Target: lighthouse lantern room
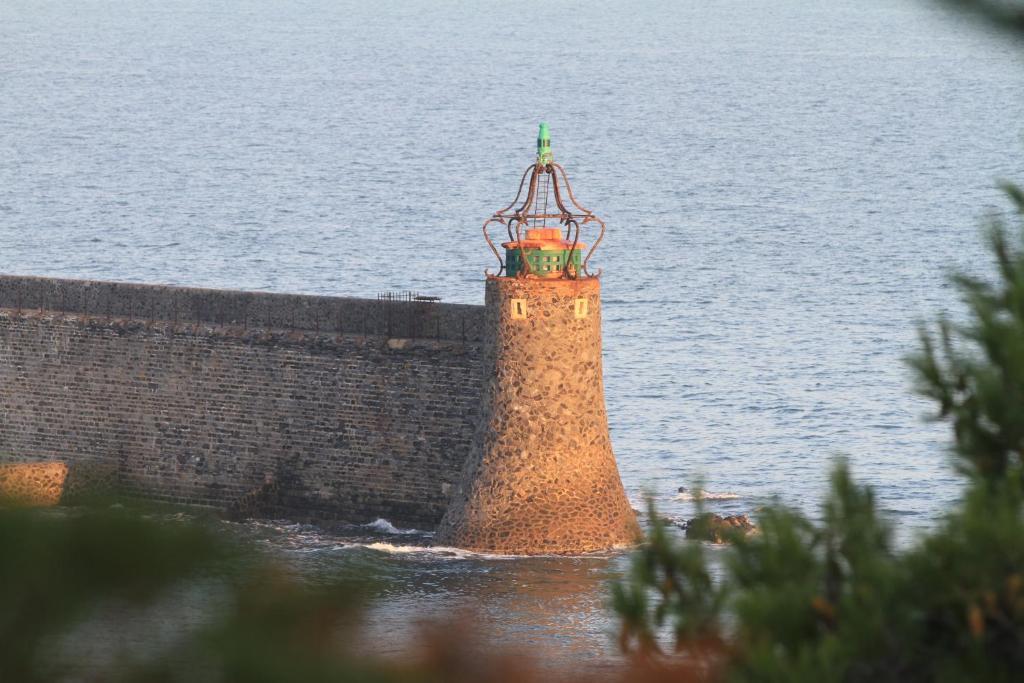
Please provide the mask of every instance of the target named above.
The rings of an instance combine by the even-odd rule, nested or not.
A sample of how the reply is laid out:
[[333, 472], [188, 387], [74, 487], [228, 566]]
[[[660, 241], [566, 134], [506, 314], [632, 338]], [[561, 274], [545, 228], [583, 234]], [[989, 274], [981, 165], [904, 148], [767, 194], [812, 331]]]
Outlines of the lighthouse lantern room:
[[[591, 255], [603, 238], [605, 227], [602, 220], [577, 202], [563, 167], [553, 161], [548, 125], [541, 122], [538, 135], [536, 160], [523, 174], [516, 197], [510, 205], [492, 215], [484, 224], [484, 235], [499, 262], [499, 270], [495, 277], [579, 279], [592, 276], [587, 267]], [[592, 223], [600, 226], [600, 232], [586, 256], [582, 255], [588, 246], [580, 241], [581, 228]], [[487, 231], [496, 224], [503, 226], [509, 239], [500, 245], [505, 249], [503, 259]]]

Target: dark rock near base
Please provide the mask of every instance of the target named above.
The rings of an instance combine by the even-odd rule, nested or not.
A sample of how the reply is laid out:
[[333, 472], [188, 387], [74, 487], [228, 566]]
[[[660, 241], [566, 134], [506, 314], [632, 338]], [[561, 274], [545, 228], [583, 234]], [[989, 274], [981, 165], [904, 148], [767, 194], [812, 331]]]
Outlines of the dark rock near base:
[[689, 520], [684, 525], [686, 539], [706, 541], [714, 543], [724, 543], [739, 537], [744, 537], [757, 531], [756, 527], [749, 519], [747, 515], [732, 515], [723, 517], [712, 513], [706, 513]]

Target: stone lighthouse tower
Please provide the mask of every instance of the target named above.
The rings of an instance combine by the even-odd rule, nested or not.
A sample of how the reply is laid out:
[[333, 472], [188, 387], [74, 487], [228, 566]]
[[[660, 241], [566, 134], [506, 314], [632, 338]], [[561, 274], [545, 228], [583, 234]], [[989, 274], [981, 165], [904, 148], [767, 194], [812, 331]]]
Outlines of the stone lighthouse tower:
[[[547, 125], [540, 124], [537, 161], [524, 172], [516, 199], [484, 223], [484, 234], [501, 267], [496, 275], [486, 275], [485, 384], [481, 419], [460, 482], [436, 535], [439, 544], [490, 552], [514, 554], [585, 553], [634, 543], [640, 535], [636, 517], [626, 498], [611, 448], [603, 391], [600, 280], [588, 271], [588, 260], [605, 232], [604, 222], [576, 201], [563, 168], [553, 161]], [[489, 236], [488, 229], [501, 225], [508, 236], [503, 258]], [[584, 258], [580, 230], [599, 227], [599, 234]]]

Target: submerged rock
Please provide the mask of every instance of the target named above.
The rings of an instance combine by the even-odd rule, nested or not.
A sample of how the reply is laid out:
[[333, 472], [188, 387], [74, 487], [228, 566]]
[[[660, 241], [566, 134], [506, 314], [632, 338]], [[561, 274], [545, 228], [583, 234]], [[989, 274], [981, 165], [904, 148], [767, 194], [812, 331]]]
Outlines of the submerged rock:
[[757, 532], [756, 526], [752, 523], [747, 515], [730, 515], [725, 517], [712, 513], [705, 513], [687, 521], [684, 526], [686, 539], [707, 541], [714, 543], [725, 543], [738, 536], [743, 537]]

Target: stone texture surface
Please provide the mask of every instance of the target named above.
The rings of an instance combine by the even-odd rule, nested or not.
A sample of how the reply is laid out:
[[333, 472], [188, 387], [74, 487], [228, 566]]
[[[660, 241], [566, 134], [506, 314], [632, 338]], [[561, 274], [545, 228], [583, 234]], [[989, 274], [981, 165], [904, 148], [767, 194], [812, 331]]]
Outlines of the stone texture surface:
[[365, 522], [382, 516], [396, 523], [428, 528], [440, 520], [471, 444], [482, 392], [481, 342], [483, 307], [343, 299], [0, 276], [0, 461], [61, 461], [71, 466], [69, 480], [113, 479], [120, 488], [144, 498], [230, 510], [236, 514]]
[[42, 506], [57, 505], [61, 500], [68, 471], [67, 466], [61, 462], [45, 462], [41, 463], [14, 463], [0, 464], [0, 503], [7, 502], [19, 505]]
[[484, 411], [461, 480], [437, 533], [437, 543], [482, 551], [516, 554], [575, 554], [635, 543], [640, 532], [637, 521], [623, 490], [609, 439], [602, 378], [600, 285], [598, 279], [558, 280], [491, 278], [486, 282], [485, 367]]

